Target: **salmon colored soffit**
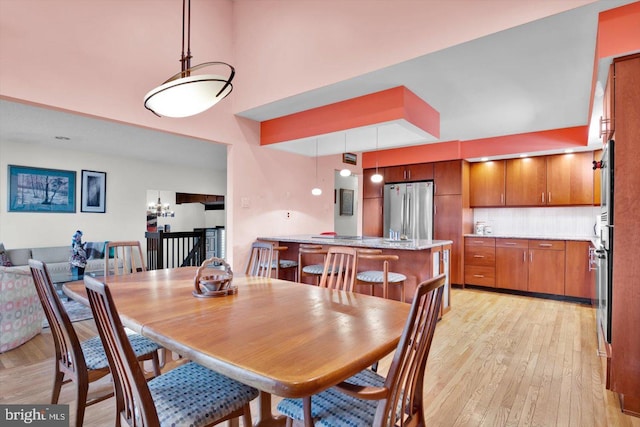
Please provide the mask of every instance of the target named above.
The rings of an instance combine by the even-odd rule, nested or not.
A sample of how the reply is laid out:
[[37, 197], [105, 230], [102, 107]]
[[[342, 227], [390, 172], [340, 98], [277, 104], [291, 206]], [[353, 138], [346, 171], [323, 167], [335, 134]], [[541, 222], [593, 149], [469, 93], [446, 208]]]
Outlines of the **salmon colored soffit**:
[[261, 122], [260, 137], [260, 145], [266, 145], [299, 139], [399, 120], [404, 120], [425, 131], [434, 137], [439, 139], [440, 131], [440, 115], [436, 110], [404, 86], [400, 86], [374, 93], [303, 111], [289, 115]]

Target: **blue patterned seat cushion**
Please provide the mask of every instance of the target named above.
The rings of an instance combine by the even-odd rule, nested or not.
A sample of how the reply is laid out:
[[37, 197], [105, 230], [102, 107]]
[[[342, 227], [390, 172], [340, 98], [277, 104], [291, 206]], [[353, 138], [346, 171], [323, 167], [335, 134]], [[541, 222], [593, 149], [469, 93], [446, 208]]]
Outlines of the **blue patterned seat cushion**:
[[165, 373], [149, 381], [148, 385], [162, 426], [190, 426], [195, 427], [207, 425], [243, 407], [258, 396], [258, 390], [203, 367], [193, 362], [189, 362]]
[[[357, 278], [358, 280], [371, 283], [384, 283], [384, 271], [365, 271], [358, 273]], [[388, 272], [388, 283], [395, 283], [404, 281], [408, 278], [406, 276], [400, 273]]]
[[[363, 400], [348, 396], [335, 389], [330, 388], [312, 397], [312, 415], [316, 426], [333, 427], [345, 426], [352, 427], [370, 427], [373, 423], [378, 401], [374, 400]], [[277, 407], [280, 413], [294, 420], [304, 421], [302, 399], [287, 399], [281, 400]], [[366, 369], [345, 381], [351, 384], [380, 387], [384, 386], [385, 379], [371, 370]]]
[[[309, 274], [322, 275], [324, 269], [324, 265], [322, 264], [315, 264], [313, 265], [308, 265], [304, 267], [303, 267], [302, 271], [305, 273]], [[340, 269], [336, 267], [336, 268], [333, 269], [333, 274], [337, 273]]]
[[280, 268], [291, 268], [296, 267], [298, 266], [298, 262], [293, 260], [281, 259], [280, 261], [279, 259]]
[[[85, 360], [88, 369], [93, 370], [108, 368], [108, 362], [100, 337], [97, 336], [80, 343], [81, 345]], [[153, 341], [129, 330], [126, 331], [130, 342], [135, 353], [138, 357], [149, 354], [160, 349], [162, 347]]]

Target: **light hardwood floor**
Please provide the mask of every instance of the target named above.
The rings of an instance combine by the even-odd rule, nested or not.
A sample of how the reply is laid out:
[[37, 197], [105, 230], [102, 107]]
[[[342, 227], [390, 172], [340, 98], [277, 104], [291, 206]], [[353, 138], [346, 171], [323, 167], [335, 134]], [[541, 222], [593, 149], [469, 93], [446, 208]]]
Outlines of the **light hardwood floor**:
[[[452, 310], [438, 323], [428, 363], [425, 384], [425, 398], [427, 426], [581, 426], [640, 427], [640, 419], [622, 414], [616, 396], [604, 388], [602, 359], [597, 356], [594, 311], [591, 307], [579, 304], [496, 293], [473, 289], [452, 289]], [[52, 384], [52, 343], [50, 334], [45, 332], [21, 347], [0, 355], [0, 403], [48, 403]], [[113, 398], [86, 409], [85, 426], [111, 426], [114, 421]], [[91, 320], [73, 324], [84, 339], [96, 333]], [[64, 386], [60, 402], [71, 404], [70, 413], [74, 410], [74, 386]], [[388, 358], [381, 362], [382, 373], [388, 366]], [[254, 418], [258, 411], [254, 404], [252, 409]]]

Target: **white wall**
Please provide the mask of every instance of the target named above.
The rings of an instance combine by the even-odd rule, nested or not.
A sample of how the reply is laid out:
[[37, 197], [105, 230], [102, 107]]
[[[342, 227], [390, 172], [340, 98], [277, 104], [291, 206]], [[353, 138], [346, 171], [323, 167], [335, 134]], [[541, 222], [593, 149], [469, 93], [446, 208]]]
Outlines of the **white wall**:
[[[203, 169], [196, 169], [192, 166], [164, 165], [121, 157], [100, 155], [78, 151], [52, 150], [41, 144], [6, 141], [0, 141], [0, 241], [8, 248], [56, 246], [70, 244], [73, 233], [78, 229], [83, 231], [85, 241], [119, 240], [138, 240], [144, 243], [146, 227], [147, 190], [160, 188], [164, 191], [226, 195], [226, 173]], [[8, 165], [28, 166], [76, 171], [76, 214], [48, 213], [25, 213], [7, 212]], [[106, 199], [106, 213], [80, 213], [80, 174], [82, 169], [107, 172]], [[172, 205], [176, 207], [174, 194]]]

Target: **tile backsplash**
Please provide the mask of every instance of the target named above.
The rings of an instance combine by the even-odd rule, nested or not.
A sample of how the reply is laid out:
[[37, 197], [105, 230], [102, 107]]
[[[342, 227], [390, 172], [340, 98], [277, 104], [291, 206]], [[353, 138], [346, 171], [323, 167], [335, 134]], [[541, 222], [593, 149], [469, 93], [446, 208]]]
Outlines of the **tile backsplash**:
[[580, 207], [500, 208], [477, 208], [473, 210], [474, 222], [482, 221], [491, 226], [494, 235], [530, 236], [551, 237], [584, 237], [593, 236], [596, 217], [600, 212], [600, 206]]

